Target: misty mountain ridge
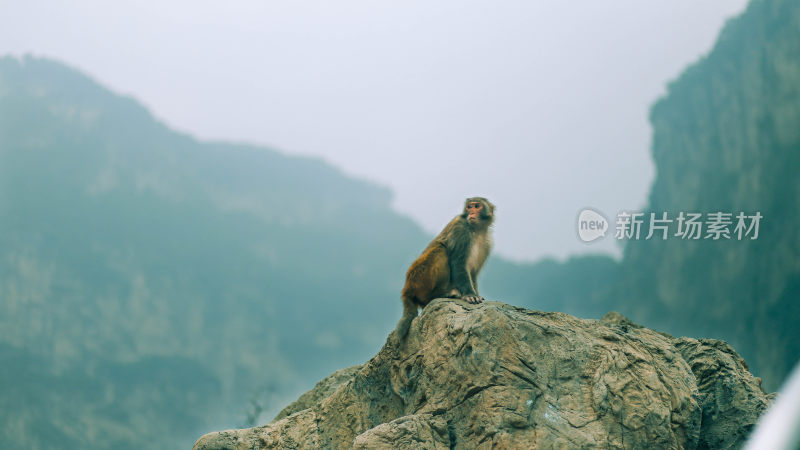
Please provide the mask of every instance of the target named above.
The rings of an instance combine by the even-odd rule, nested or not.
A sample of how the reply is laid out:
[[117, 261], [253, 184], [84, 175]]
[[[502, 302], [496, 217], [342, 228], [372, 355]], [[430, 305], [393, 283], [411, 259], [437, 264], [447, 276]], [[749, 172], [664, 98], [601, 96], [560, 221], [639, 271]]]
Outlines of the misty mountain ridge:
[[[46, 383], [65, 383], [74, 400], [100, 429], [87, 442], [76, 424], [55, 426], [65, 446], [128, 447], [163, 425], [202, 426], [208, 415], [191, 390], [197, 382], [212, 402], [227, 401], [226, 422], [243, 417], [248, 398], [269, 378], [277, 386], [297, 389], [330, 369], [330, 363], [368, 355], [396, 318], [383, 313], [388, 305], [364, 303], [366, 297], [389, 298], [399, 290], [404, 261], [416, 253], [384, 239], [387, 234], [401, 241], [424, 241], [427, 237], [413, 222], [391, 211], [389, 190], [343, 176], [340, 171], [319, 160], [287, 156], [261, 147], [201, 142], [168, 130], [135, 101], [115, 95], [59, 63], [34, 58], [16, 59], [7, 57], [0, 60], [0, 217], [1, 224], [0, 294], [3, 298], [0, 333], [4, 357], [19, 360], [46, 379], [21, 378], [25, 371], [7, 369], [5, 385], [29, 386], [48, 401], [28, 406], [30, 415], [22, 414], [21, 428], [65, 420], [68, 414], [40, 409], [65, 393]], [[120, 407], [148, 425], [127, 437], [117, 436], [116, 427], [127, 420], [104, 418], [93, 411]], [[163, 399], [165, 387], [177, 395], [150, 419], [125, 402], [138, 402], [143, 393]], [[166, 365], [172, 385], [159, 380], [153, 365]], [[50, 432], [38, 441], [19, 441], [21, 446], [51, 445]], [[184, 446], [190, 443], [194, 429], [185, 431]], [[5, 413], [21, 407], [10, 399]], [[386, 317], [358, 325], [365, 317]], [[311, 303], [311, 299], [328, 298], [332, 301]]]

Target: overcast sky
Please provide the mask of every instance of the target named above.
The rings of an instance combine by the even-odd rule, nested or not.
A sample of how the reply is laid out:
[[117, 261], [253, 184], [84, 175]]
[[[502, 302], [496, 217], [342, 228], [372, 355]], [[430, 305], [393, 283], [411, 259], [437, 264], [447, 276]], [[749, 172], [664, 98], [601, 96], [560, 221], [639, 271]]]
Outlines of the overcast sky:
[[642, 208], [654, 175], [650, 152], [649, 106], [664, 93], [666, 84], [711, 48], [725, 20], [743, 11], [746, 0], [597, 1], [349, 0], [289, 1], [80, 1], [0, 1], [0, 54], [31, 54], [55, 58], [81, 70], [117, 92], [134, 96], [171, 127], [203, 139], [222, 139], [266, 145], [287, 153], [320, 156], [351, 174], [391, 187], [395, 193], [395, 206], [435, 234], [457, 212], [466, 196], [485, 195], [497, 205], [496, 251], [517, 260], [534, 260], [543, 256], [563, 257], [584, 252], [615, 252], [615, 242], [610, 238], [588, 246], [576, 239], [575, 222], [579, 210], [589, 205], [605, 213], [612, 221], [618, 210]]

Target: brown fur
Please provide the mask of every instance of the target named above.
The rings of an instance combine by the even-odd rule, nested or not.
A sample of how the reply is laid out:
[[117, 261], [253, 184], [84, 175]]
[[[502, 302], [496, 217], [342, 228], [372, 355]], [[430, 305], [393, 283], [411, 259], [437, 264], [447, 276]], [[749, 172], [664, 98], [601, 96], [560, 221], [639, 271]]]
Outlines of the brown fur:
[[477, 277], [489, 254], [492, 246], [490, 228], [494, 218], [494, 205], [484, 198], [476, 197], [466, 200], [463, 213], [455, 217], [412, 264], [406, 275], [406, 282], [402, 292], [404, 312], [397, 326], [397, 331], [401, 338], [406, 336], [413, 320], [417, 316], [418, 308], [424, 307], [434, 299], [441, 297], [459, 297], [471, 303], [478, 303], [484, 299], [477, 292]]

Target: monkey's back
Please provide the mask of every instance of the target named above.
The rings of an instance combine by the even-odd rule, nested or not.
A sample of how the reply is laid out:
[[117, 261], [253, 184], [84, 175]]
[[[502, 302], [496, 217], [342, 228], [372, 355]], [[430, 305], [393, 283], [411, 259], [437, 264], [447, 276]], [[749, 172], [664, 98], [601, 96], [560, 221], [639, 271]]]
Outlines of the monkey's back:
[[423, 307], [436, 298], [445, 296], [449, 290], [450, 272], [447, 257], [447, 250], [443, 244], [434, 240], [422, 254], [411, 265], [406, 276], [406, 283], [402, 292], [402, 296], [416, 304]]

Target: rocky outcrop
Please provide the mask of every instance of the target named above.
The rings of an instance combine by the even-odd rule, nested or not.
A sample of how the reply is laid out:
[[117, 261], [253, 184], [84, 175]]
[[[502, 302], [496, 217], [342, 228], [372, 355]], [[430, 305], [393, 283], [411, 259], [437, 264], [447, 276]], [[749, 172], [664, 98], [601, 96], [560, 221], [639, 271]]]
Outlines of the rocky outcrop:
[[[764, 408], [765, 397], [761, 388], [761, 378], [752, 377], [745, 362], [726, 342], [712, 339], [702, 339], [680, 338], [673, 343], [675, 347], [690, 366], [695, 377], [699, 392], [699, 401], [702, 411], [702, 426], [698, 447], [711, 449], [722, 448], [738, 448], [750, 432]], [[766, 397], [772, 401], [774, 393]]]
[[493, 302], [473, 306], [457, 300], [439, 299], [431, 303], [413, 323], [407, 342], [398, 342], [393, 333], [378, 354], [365, 364], [334, 373], [283, 411], [272, 423], [259, 427], [206, 434], [195, 445], [194, 450], [284, 448], [578, 448], [737, 448], [770, 400], [750, 373], [743, 361], [725, 342], [674, 337], [635, 325], [617, 313], [610, 313], [601, 320], [583, 320], [561, 313], [538, 312]]
[[286, 407], [273, 419], [273, 422], [281, 419], [297, 412], [310, 408], [329, 396], [340, 386], [351, 379], [355, 373], [361, 369], [364, 365], [358, 365], [339, 370], [328, 376], [316, 384], [314, 388], [303, 394], [297, 400]]

